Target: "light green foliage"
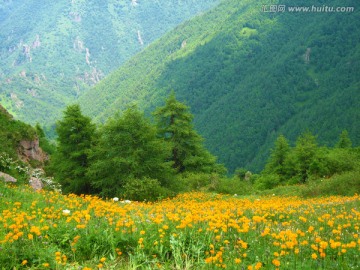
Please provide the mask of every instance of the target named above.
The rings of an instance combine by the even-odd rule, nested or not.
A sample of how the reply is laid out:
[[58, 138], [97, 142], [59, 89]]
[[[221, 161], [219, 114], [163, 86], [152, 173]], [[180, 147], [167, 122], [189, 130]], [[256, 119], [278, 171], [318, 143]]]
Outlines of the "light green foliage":
[[[129, 191], [134, 196], [132, 183], [129, 183], [134, 180], [139, 181], [142, 179], [157, 179], [162, 187], [169, 185], [168, 180], [172, 173], [171, 164], [166, 162], [166, 158], [169, 154], [169, 148], [164, 143], [162, 139], [158, 138], [156, 129], [136, 107], [130, 107], [121, 115], [117, 115], [107, 121], [105, 125], [98, 131], [96, 143], [91, 152], [91, 165], [88, 174], [94, 187], [99, 190], [101, 195], [108, 196], [120, 196], [125, 195], [126, 191], [123, 186], [127, 185]], [[142, 184], [147, 187], [147, 181]], [[145, 188], [141, 188], [140, 192]], [[139, 194], [138, 197], [143, 196]]]
[[[324, 190], [325, 194], [335, 194], [327, 192], [327, 188], [323, 185], [334, 187], [335, 183], [338, 183], [338, 178], [342, 179], [342, 175], [356, 175], [360, 164], [360, 159], [359, 148], [339, 148], [338, 146], [331, 148], [317, 145], [315, 136], [309, 132], [305, 132], [298, 137], [295, 147], [291, 147], [288, 145], [285, 137], [280, 136], [275, 143], [275, 147], [267, 164], [260, 176], [255, 180], [255, 187], [260, 190], [271, 189], [279, 185], [305, 183], [310, 181], [309, 187], [304, 189], [313, 190], [317, 184], [321, 186], [318, 191], [313, 192], [319, 195], [323, 193], [319, 190]], [[281, 149], [286, 149], [285, 153], [287, 153], [283, 159], [282, 166], [278, 166], [279, 162], [276, 161], [278, 156], [284, 157], [284, 155], [278, 155]], [[358, 190], [357, 177], [354, 178], [354, 186], [351, 190]], [[349, 193], [343, 193], [339, 191], [337, 194], [351, 194]], [[343, 138], [344, 131], [339, 137]], [[303, 191], [299, 190], [300, 194]], [[279, 147], [282, 145], [286, 147]]]
[[347, 131], [345, 129], [340, 135], [339, 141], [337, 142], [336, 147], [341, 148], [351, 148], [352, 144], [351, 139], [350, 140], [349, 135]]
[[18, 147], [21, 140], [30, 140], [34, 139], [37, 135], [36, 131], [33, 127], [18, 120], [15, 120], [0, 104], [0, 153], [6, 153], [13, 158], [17, 158]]
[[105, 1], [90, 0], [84, 1], [75, 1], [61, 0], [51, 3], [45, 4], [35, 0], [21, 1], [0, 1], [0, 56], [0, 102], [17, 115], [21, 119], [34, 124], [38, 122], [49, 125], [61, 116], [61, 111], [66, 105], [74, 102], [76, 98], [110, 72], [118, 67], [153, 41], [182, 22], [205, 10], [216, 5], [219, 0], [188, 0], [184, 1], [172, 0], [160, 2], [156, 0], [138, 1], [113, 0]]
[[153, 201], [168, 197], [175, 194], [163, 187], [159, 181], [155, 179], [152, 179], [145, 177], [141, 179], [128, 179], [123, 187], [123, 194], [124, 198], [131, 200], [140, 201]]
[[85, 175], [89, 165], [88, 160], [88, 152], [90, 148], [95, 130], [95, 125], [91, 123], [91, 119], [83, 115], [78, 104], [68, 106], [64, 112], [63, 119], [58, 122], [56, 127], [58, 147], [56, 153], [53, 155], [49, 169], [53, 172], [55, 179], [63, 186], [63, 191], [67, 193], [69, 192], [78, 194], [85, 193], [92, 193], [93, 191]]
[[216, 164], [216, 158], [209, 153], [203, 146], [203, 139], [195, 130], [192, 124], [193, 116], [186, 105], [176, 100], [175, 94], [173, 91], [166, 101], [165, 105], [156, 109], [154, 115], [156, 119], [160, 137], [164, 139], [171, 146], [171, 156], [168, 158], [173, 162], [173, 166], [179, 173], [192, 171], [209, 173], [214, 172], [224, 173], [225, 169], [223, 166]]

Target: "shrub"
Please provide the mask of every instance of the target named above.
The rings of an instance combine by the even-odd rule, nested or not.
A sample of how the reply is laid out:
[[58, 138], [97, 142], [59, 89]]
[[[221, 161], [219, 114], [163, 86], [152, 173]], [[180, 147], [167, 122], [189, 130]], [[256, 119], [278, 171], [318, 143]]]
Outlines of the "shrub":
[[339, 175], [335, 175], [327, 180], [326, 178], [320, 179], [312, 180], [306, 185], [304, 189], [302, 189], [301, 195], [305, 197], [323, 196], [330, 195], [336, 195], [351, 196], [357, 193], [360, 193], [360, 171], [350, 171], [352, 172], [347, 172]]
[[161, 186], [158, 180], [145, 177], [141, 179], [132, 179], [127, 181], [124, 186], [124, 196], [128, 199], [138, 201], [146, 201], [144, 200], [153, 201], [162, 198], [167, 197], [171, 195], [169, 191], [165, 188]]
[[280, 177], [276, 174], [265, 174], [267, 175], [262, 175], [256, 179], [254, 185], [256, 189], [261, 190], [271, 189], [280, 184]]

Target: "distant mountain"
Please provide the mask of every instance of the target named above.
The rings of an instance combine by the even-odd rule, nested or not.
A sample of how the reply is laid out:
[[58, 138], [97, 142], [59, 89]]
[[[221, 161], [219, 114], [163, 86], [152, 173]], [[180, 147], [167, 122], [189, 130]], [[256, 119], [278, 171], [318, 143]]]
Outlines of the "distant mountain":
[[129, 104], [135, 102], [149, 112], [162, 103], [169, 90], [174, 89], [179, 99], [187, 102], [195, 116], [196, 129], [205, 137], [208, 148], [232, 171], [238, 167], [244, 167], [257, 171], [261, 169], [277, 135], [283, 134], [292, 141], [303, 131], [309, 130], [318, 135], [320, 144], [334, 144], [342, 129], [347, 129], [354, 144], [358, 145], [360, 141], [360, 6], [358, 1], [329, 1], [315, 0], [311, 2], [303, 0], [292, 0], [272, 1], [267, 4], [262, 1], [244, 0], [226, 0], [214, 9], [183, 24], [152, 44], [81, 97], [80, 102], [85, 112], [101, 121], [118, 110], [122, 110]]
[[144, 48], [150, 43], [180, 23], [216, 5], [220, 0], [169, 0], [165, 1], [153, 0], [109, 0], [105, 1], [91, 0], [63, 0], [53, 1], [17, 0], [0, 1], [0, 103], [18, 118], [31, 122], [52, 123], [66, 104], [72, 102], [83, 92], [91, 86], [95, 84], [111, 71], [117, 68], [130, 57]]

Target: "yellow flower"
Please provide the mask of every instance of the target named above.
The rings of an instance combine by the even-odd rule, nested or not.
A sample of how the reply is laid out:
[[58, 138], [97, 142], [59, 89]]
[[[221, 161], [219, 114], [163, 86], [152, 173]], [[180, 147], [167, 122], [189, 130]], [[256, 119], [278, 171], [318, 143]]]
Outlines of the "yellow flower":
[[236, 264], [240, 264], [241, 263], [241, 259], [237, 258], [236, 257], [235, 262]]
[[27, 260], [23, 260], [21, 264], [21, 265], [25, 265], [29, 262]]
[[279, 267], [281, 263], [280, 262], [278, 259], [273, 259], [272, 261], [272, 265], [273, 264], [278, 267], [278, 265]]
[[43, 267], [47, 268], [48, 267], [51, 265], [48, 263], [43, 263], [43, 265], [42, 263]]
[[317, 254], [316, 253], [312, 253], [311, 257], [313, 258], [311, 259], [315, 259], [313, 260], [317, 259]]
[[103, 256], [100, 260], [101, 263], [104, 263], [106, 260], [105, 256], [104, 258]]

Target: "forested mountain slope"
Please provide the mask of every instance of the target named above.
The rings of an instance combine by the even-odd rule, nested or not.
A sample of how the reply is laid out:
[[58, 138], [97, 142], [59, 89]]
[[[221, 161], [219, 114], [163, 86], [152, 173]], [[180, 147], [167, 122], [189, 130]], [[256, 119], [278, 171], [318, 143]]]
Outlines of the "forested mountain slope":
[[[333, 145], [342, 130], [347, 129], [355, 146], [360, 143], [360, 82], [360, 14], [358, 1], [313, 1], [310, 6], [308, 1], [291, 0], [273, 1], [272, 5], [286, 7], [284, 12], [270, 12], [270, 4], [264, 6], [262, 1], [249, 1], [226, 0], [210, 11], [185, 23], [152, 44], [80, 98], [80, 102], [86, 113], [101, 121], [134, 101], [148, 111], [161, 103], [165, 94], [174, 89], [179, 99], [187, 102], [195, 116], [196, 129], [206, 138], [207, 146], [231, 171], [238, 167], [246, 167], [253, 170], [260, 170], [276, 137], [281, 133], [292, 141], [303, 131], [307, 129], [318, 135], [319, 143]], [[291, 12], [288, 8], [295, 6], [315, 7], [314, 12]], [[348, 12], [325, 12], [325, 7], [354, 7]]]
[[68, 103], [72, 102], [90, 86], [95, 84], [111, 71], [117, 68], [132, 55], [146, 47], [150, 43], [180, 23], [205, 10], [216, 5], [219, 0], [170, 0], [166, 1], [152, 0], [113, 0], [101, 1], [89, 0], [49, 1], [21, 0], [17, 1], [8, 0], [0, 2], [0, 103], [18, 118], [33, 123], [38, 122], [51, 124]]

